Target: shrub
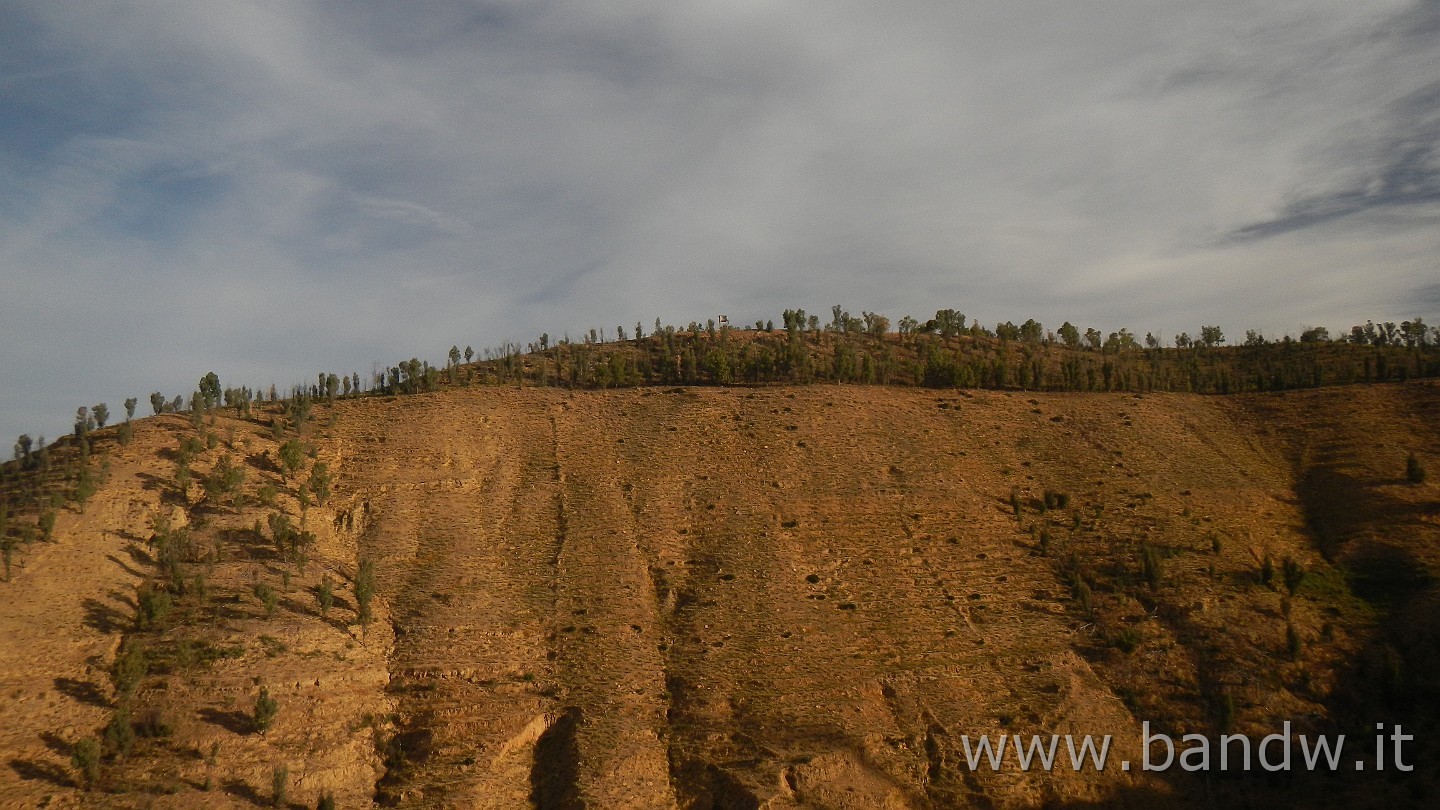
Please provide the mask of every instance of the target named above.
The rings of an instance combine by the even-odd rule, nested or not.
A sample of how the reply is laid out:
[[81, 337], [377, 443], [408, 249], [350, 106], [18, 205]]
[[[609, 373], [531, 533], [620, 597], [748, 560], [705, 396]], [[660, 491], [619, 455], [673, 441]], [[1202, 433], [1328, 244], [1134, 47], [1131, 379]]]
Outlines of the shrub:
[[229, 455], [223, 455], [204, 482], [205, 496], [218, 502], [228, 502], [238, 507], [242, 499], [242, 488], [245, 476], [244, 469], [233, 464]]
[[123, 644], [117, 656], [111, 672], [111, 679], [115, 689], [122, 701], [129, 697], [148, 672], [148, 663], [144, 650], [131, 638]]
[[1282, 579], [1288, 592], [1293, 595], [1305, 580], [1306, 572], [1302, 565], [1287, 556], [1282, 563]]
[[292, 438], [281, 445], [278, 452], [281, 468], [287, 480], [295, 474], [303, 464], [305, 455], [304, 445], [299, 441]]
[[1152, 591], [1159, 587], [1163, 579], [1163, 562], [1161, 557], [1154, 547], [1147, 544], [1142, 546], [1141, 553], [1141, 571], [1142, 577]]
[[325, 463], [317, 461], [313, 466], [308, 483], [308, 488], [314, 495], [316, 503], [323, 506], [329, 498], [330, 492], [331, 476]]
[[1139, 647], [1141, 640], [1140, 633], [1133, 627], [1124, 627], [1110, 634], [1108, 641], [1111, 645], [1127, 655], [1132, 653]]
[[1018, 488], [1012, 488], [1009, 498], [1009, 503], [1012, 509], [1014, 516], [1019, 519], [1022, 513], [1022, 503]]
[[104, 736], [107, 749], [120, 758], [127, 756], [133, 746], [135, 739], [128, 702], [123, 700], [113, 714], [104, 732]]
[[1299, 635], [1293, 624], [1287, 622], [1286, 637], [1287, 649], [1287, 653], [1291, 661], [1298, 661], [1302, 650], [1302, 643]]
[[255, 703], [252, 715], [253, 724], [256, 731], [263, 733], [271, 727], [279, 711], [279, 703], [271, 697], [266, 687], [261, 687]]
[[96, 425], [103, 430], [109, 418], [108, 406], [104, 403], [99, 403], [91, 409]]
[[333, 583], [327, 574], [315, 588], [316, 599], [321, 611], [322, 615], [328, 615], [328, 611], [333, 605], [334, 598], [333, 593]]
[[264, 609], [267, 618], [271, 618], [275, 614], [278, 604], [278, 597], [273, 588], [264, 583], [257, 583], [254, 587], [254, 594], [261, 603]]
[[267, 482], [259, 487], [255, 492], [256, 497], [262, 505], [268, 508], [274, 508], [278, 493], [275, 487], [271, 484]]
[[335, 810], [336, 805], [334, 797], [332, 792], [327, 790], [321, 793], [317, 802], [317, 810]]
[[90, 737], [77, 742], [73, 748], [71, 761], [77, 772], [82, 789], [88, 790], [98, 781], [100, 774], [100, 758], [101, 752], [99, 743]]
[[1406, 468], [1407, 472], [1406, 476], [1408, 481], [1413, 484], [1422, 484], [1426, 479], [1426, 473], [1417, 456], [1414, 452], [1410, 452], [1407, 458]]
[[98, 488], [100, 482], [98, 477], [89, 467], [82, 469], [77, 479], [74, 491], [74, 498], [82, 512], [89, 499], [94, 495]]
[[137, 623], [140, 629], [150, 629], [158, 626], [165, 620], [173, 606], [173, 602], [169, 593], [163, 586], [147, 581], [137, 587]]
[[1274, 577], [1274, 566], [1272, 556], [1267, 552], [1263, 558], [1259, 572], [1259, 580], [1261, 584], [1268, 586], [1272, 586]]
[[286, 806], [288, 779], [288, 767], [282, 764], [274, 767], [272, 771], [272, 807], [282, 807]]
[[134, 397], [125, 399], [124, 404], [127, 422], [133, 418], [138, 403], [138, 399]]
[[48, 542], [54, 540], [54, 532], [57, 515], [55, 511], [48, 510], [39, 517], [38, 525], [42, 539]]
[[357, 605], [358, 619], [362, 627], [367, 627], [373, 617], [371, 605], [376, 585], [374, 567], [373, 562], [368, 559], [361, 559], [354, 586]]

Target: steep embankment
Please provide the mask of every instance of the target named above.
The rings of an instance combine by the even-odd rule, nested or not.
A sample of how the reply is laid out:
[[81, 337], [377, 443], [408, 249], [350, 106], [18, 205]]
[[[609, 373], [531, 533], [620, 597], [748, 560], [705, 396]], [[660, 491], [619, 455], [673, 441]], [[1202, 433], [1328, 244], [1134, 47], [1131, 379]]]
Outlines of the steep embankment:
[[[287, 563], [267, 556], [247, 526], [268, 511], [300, 512], [272, 461], [276, 443], [254, 425], [240, 422], [252, 487], [273, 479], [282, 493], [274, 509], [191, 508], [233, 551], [212, 573], [210, 609], [228, 611], [200, 636], [248, 652], [166, 677], [174, 733], [118, 769], [145, 798], [106, 792], [98, 803], [243, 804], [268, 799], [271, 765], [287, 764], [297, 801], [328, 787], [349, 807], [375, 778], [380, 800], [409, 807], [906, 807], [1075, 805], [1129, 798], [1136, 806], [1268, 789], [1250, 780], [1211, 784], [1108, 767], [1103, 774], [966, 768], [962, 734], [1115, 734], [1112, 758], [1137, 760], [1141, 719], [1172, 732], [1269, 734], [1285, 719], [1316, 731], [1368, 708], [1359, 661], [1416, 660], [1437, 531], [1433, 483], [1417, 487], [1399, 481], [1409, 449], [1437, 459], [1436, 386], [1414, 384], [1244, 398], [907, 391], [881, 388], [649, 389], [603, 392], [478, 388], [407, 397], [349, 400], [323, 407], [307, 438], [337, 474], [329, 506], [309, 509], [318, 549], [291, 589], [353, 578], [358, 558], [374, 559], [379, 581], [378, 622], [361, 633], [348, 584], [325, 618], [303, 590], [265, 619], [250, 591], [256, 578], [278, 582]], [[19, 706], [0, 796], [75, 798], [66, 747], [103, 719], [97, 707], [48, 739], [55, 722]], [[1434, 776], [1404, 782], [1294, 783], [1288, 796], [1306, 805], [1404, 799]], [[1410, 590], [1386, 604], [1355, 599], [1336, 563], [1380, 584], [1396, 570], [1363, 566], [1373, 548], [1404, 548]], [[246, 720], [256, 681], [285, 686], [277, 725], [261, 737]], [[45, 576], [33, 563], [0, 600], [7, 626], [35, 627], [22, 605]], [[117, 469], [103, 495], [141, 515], [151, 495]], [[134, 575], [90, 565], [74, 599], [128, 584]], [[1413, 675], [1382, 696], [1391, 710], [1415, 702], [1429, 683]], [[81, 542], [78, 525], [108, 519], [86, 510], [49, 555]], [[78, 677], [58, 654], [54, 669], [13, 688]], [[72, 688], [50, 699], [85, 706], [87, 692]], [[1406, 633], [1387, 635], [1395, 616], [1408, 617]], [[104, 629], [75, 629], [74, 646]], [[219, 740], [218, 766], [203, 761]]]

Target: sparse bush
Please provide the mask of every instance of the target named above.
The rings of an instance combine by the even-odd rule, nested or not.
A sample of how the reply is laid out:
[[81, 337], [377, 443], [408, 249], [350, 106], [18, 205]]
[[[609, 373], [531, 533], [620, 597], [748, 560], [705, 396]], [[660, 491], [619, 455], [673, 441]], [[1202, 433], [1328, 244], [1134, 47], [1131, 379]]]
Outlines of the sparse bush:
[[1147, 544], [1142, 546], [1141, 553], [1141, 572], [1142, 578], [1152, 591], [1158, 589], [1163, 579], [1163, 561], [1158, 551], [1152, 546]]
[[330, 492], [331, 476], [325, 463], [317, 461], [312, 468], [308, 483], [308, 488], [315, 498], [316, 503], [323, 506], [329, 498]]
[[272, 771], [272, 807], [285, 807], [287, 802], [288, 768], [282, 764], [274, 767]]
[[316, 599], [321, 611], [322, 616], [328, 616], [328, 611], [333, 605], [334, 600], [333, 589], [333, 585], [330, 578], [327, 574], [315, 588]]
[[1009, 503], [1012, 509], [1014, 517], [1018, 520], [1021, 516], [1022, 512], [1022, 502], [1018, 488], [1012, 488], [1009, 498]]
[[121, 647], [111, 671], [111, 680], [117, 694], [123, 702], [131, 694], [148, 672], [148, 662], [144, 651], [134, 639], [129, 639]]
[[1050, 550], [1052, 538], [1048, 528], [1040, 530], [1038, 541], [1039, 552], [1041, 556], [1047, 556]]
[[267, 482], [259, 487], [255, 493], [257, 499], [261, 505], [267, 508], [274, 508], [278, 493], [274, 486]]
[[128, 755], [133, 746], [135, 739], [135, 735], [131, 720], [131, 715], [128, 701], [122, 701], [112, 714], [104, 732], [106, 748], [116, 756], [122, 759]]
[[1108, 642], [1114, 647], [1127, 655], [1133, 653], [1139, 646], [1141, 642], [1140, 633], [1133, 627], [1123, 627], [1109, 635]]
[[1293, 595], [1305, 580], [1306, 572], [1302, 565], [1291, 558], [1287, 557], [1282, 562], [1282, 576], [1283, 582], [1289, 594]]
[[54, 532], [57, 514], [54, 510], [47, 510], [39, 517], [38, 526], [42, 540], [49, 542], [54, 539]]
[[272, 726], [279, 710], [279, 703], [269, 695], [268, 687], [261, 687], [252, 712], [252, 720], [255, 730], [263, 734]]
[[336, 806], [334, 797], [331, 791], [326, 790], [321, 793], [317, 802], [317, 810], [335, 810]]
[[98, 489], [100, 483], [98, 475], [88, 467], [84, 467], [80, 472], [77, 478], [74, 490], [74, 498], [82, 513], [87, 503]]
[[1263, 558], [1259, 572], [1259, 580], [1262, 585], [1273, 587], [1274, 571], [1274, 566], [1272, 556], [1267, 552]]
[[1065, 509], [1069, 506], [1070, 496], [1066, 493], [1058, 492], [1050, 490], [1046, 490], [1043, 495], [1043, 503], [1049, 509]]
[[169, 593], [163, 586], [148, 581], [141, 584], [137, 589], [137, 623], [140, 629], [149, 629], [159, 626], [167, 617], [173, 606], [173, 602]]
[[1421, 484], [1425, 482], [1426, 478], [1426, 473], [1417, 456], [1414, 452], [1410, 452], [1407, 458], [1406, 469], [1406, 476], [1408, 481], [1413, 484]]
[[367, 627], [373, 617], [371, 605], [376, 586], [374, 566], [373, 562], [368, 559], [362, 559], [359, 563], [359, 567], [354, 585], [358, 616], [357, 617], [362, 627]]
[[212, 499], [218, 503], [227, 501], [238, 508], [242, 501], [242, 488], [246, 470], [233, 464], [229, 455], [223, 455], [206, 478], [204, 484], [206, 497]]
[[100, 761], [101, 751], [99, 743], [95, 739], [87, 738], [79, 741], [73, 746], [71, 761], [78, 774], [78, 781], [84, 790], [90, 790], [98, 780], [100, 775]]
[[162, 708], [157, 707], [145, 710], [136, 726], [137, 735], [144, 738], [160, 739], [172, 736], [174, 732], [174, 726], [170, 719]]
[[1301, 639], [1296, 629], [1293, 624], [1287, 622], [1286, 635], [1287, 652], [1288, 656], [1291, 661], [1298, 661], [1300, 657], [1302, 649], [1302, 644]]
[[299, 440], [291, 439], [281, 445], [278, 452], [281, 468], [287, 481], [293, 477], [304, 463], [305, 453], [304, 445]]
[[257, 583], [254, 587], [254, 594], [261, 603], [264, 609], [267, 618], [272, 618], [278, 608], [278, 597], [273, 588], [264, 583]]

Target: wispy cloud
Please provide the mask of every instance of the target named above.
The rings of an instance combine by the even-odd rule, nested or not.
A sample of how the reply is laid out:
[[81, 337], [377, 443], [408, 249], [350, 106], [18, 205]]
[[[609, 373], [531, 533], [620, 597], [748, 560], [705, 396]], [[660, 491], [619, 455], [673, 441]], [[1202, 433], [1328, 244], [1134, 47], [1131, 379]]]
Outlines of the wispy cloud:
[[1099, 8], [1057, 1], [1020, 4], [889, 3], [528, 2], [151, 2], [86, 6], [23, 0], [0, 8], [0, 360], [15, 382], [0, 391], [0, 431], [55, 432], [81, 402], [185, 389], [212, 367], [230, 384], [283, 384], [414, 355], [438, 358], [451, 343], [482, 345], [593, 326], [691, 320], [724, 310], [739, 319], [772, 318], [789, 305], [821, 310], [836, 302], [898, 316], [952, 305], [987, 321], [1029, 317], [1171, 333], [1207, 322], [1277, 332], [1368, 317], [1410, 317], [1411, 292], [1433, 277], [1436, 236], [1437, 2], [1127, 2]]

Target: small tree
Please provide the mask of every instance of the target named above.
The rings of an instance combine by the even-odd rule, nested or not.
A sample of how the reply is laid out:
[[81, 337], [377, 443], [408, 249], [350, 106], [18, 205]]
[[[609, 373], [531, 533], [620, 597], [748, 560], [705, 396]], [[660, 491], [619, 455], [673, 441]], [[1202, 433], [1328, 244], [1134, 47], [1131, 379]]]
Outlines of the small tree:
[[126, 412], [126, 422], [130, 421], [133, 417], [138, 403], [138, 399], [134, 397], [130, 397], [124, 401], [124, 405]]
[[57, 515], [54, 510], [48, 510], [41, 514], [38, 524], [42, 539], [47, 542], [52, 541], [54, 537], [54, 532]]
[[334, 598], [333, 591], [333, 582], [327, 574], [316, 587], [315, 591], [317, 602], [321, 610], [322, 616], [328, 616], [328, 611], [333, 605]]
[[100, 763], [101, 749], [99, 744], [94, 738], [86, 738], [77, 742], [72, 751], [72, 764], [76, 769], [80, 784], [83, 790], [90, 790], [98, 780], [100, 775]]
[[279, 808], [287, 805], [288, 767], [282, 764], [274, 767], [272, 771], [272, 806]]
[[229, 455], [224, 455], [215, 465], [203, 484], [206, 496], [218, 503], [227, 502], [238, 507], [242, 498], [242, 488], [246, 470], [233, 464]]
[[1281, 571], [1284, 584], [1289, 594], [1294, 595], [1305, 579], [1306, 573], [1302, 565], [1291, 558], [1287, 557], [1282, 562]]
[[165, 411], [167, 403], [165, 396], [161, 393], [157, 391], [152, 393], [149, 398], [154, 415], [160, 415]]
[[282, 470], [287, 480], [295, 474], [303, 464], [305, 456], [305, 449], [303, 444], [294, 438], [283, 443], [279, 449], [279, 458]]
[[278, 606], [278, 597], [273, 588], [264, 583], [257, 583], [254, 587], [254, 594], [261, 603], [267, 619], [273, 617]]
[[103, 429], [108, 421], [109, 415], [108, 406], [103, 402], [93, 406], [92, 411], [95, 422], [99, 428]]
[[272, 726], [279, 710], [279, 703], [269, 695], [268, 688], [261, 686], [253, 709], [252, 718], [254, 729], [263, 735]]
[[1407, 469], [1407, 480], [1413, 484], [1422, 484], [1426, 479], [1426, 473], [1417, 456], [1414, 452], [1410, 452], [1407, 458], [1406, 471]]
[[316, 503], [323, 506], [330, 496], [331, 476], [325, 463], [317, 461], [313, 466], [307, 485], [310, 492], [314, 495]]
[[362, 559], [359, 563], [359, 567], [354, 585], [355, 596], [357, 603], [357, 617], [362, 627], [368, 628], [368, 624], [373, 620], [373, 614], [371, 604], [375, 592], [376, 584], [374, 565], [370, 559]]

